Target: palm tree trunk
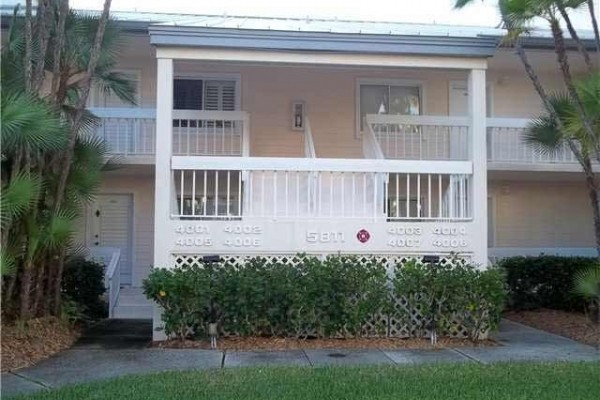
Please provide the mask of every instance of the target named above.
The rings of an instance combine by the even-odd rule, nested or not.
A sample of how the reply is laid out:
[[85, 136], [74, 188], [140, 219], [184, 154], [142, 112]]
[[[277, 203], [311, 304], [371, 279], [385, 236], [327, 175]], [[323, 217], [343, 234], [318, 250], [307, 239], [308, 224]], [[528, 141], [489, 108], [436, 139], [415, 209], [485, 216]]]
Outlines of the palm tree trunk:
[[65, 260], [66, 256], [66, 252], [63, 248], [60, 252], [55, 268], [54, 275], [53, 279], [51, 280], [52, 296], [52, 310], [54, 315], [57, 316], [59, 315], [61, 308], [61, 302], [62, 277], [64, 270]]
[[575, 87], [572, 76], [570, 72], [570, 67], [566, 50], [563, 33], [558, 20], [553, 19], [550, 23], [553, 36], [555, 43], [555, 50], [566, 87], [569, 94], [573, 101], [576, 110], [583, 123], [586, 132], [590, 140], [594, 141], [597, 148], [598, 137], [591, 122], [585, 112], [583, 105]]
[[595, 36], [596, 50], [597, 53], [600, 54], [600, 31], [598, 25], [596, 13], [594, 7], [594, 0], [588, 0], [587, 2], [589, 10], [591, 20]]
[[61, 73], [61, 61], [65, 40], [65, 27], [67, 16], [69, 12], [69, 4], [68, 0], [60, 0], [57, 29], [55, 36], [55, 39], [53, 57], [53, 68], [50, 97], [54, 99], [56, 104], [62, 104], [62, 101], [59, 100], [58, 91]]
[[32, 77], [33, 85], [32, 90], [38, 93], [44, 81], [45, 73], [45, 62], [50, 36], [50, 26], [52, 22], [54, 14], [54, 8], [52, 3], [51, 5], [49, 0], [41, 0], [38, 2], [37, 15], [37, 28], [39, 39], [39, 53], [35, 70]]
[[19, 317], [23, 320], [28, 320], [31, 315], [30, 301], [31, 295], [32, 272], [33, 267], [30, 262], [26, 262], [24, 266], [23, 272], [21, 278], [20, 303], [20, 308]]
[[28, 92], [31, 88], [32, 66], [33, 39], [32, 36], [32, 0], [26, 0], [26, 11], [24, 32], [25, 34], [25, 45], [24, 70], [24, 77], [25, 87]]
[[573, 26], [569, 16], [564, 6], [559, 2], [557, 2], [559, 11], [565, 22], [570, 35], [576, 43], [579, 51], [583, 58], [588, 69], [588, 73], [592, 73], [594, 69], [593, 63], [585, 46], [579, 37], [576, 31]]
[[592, 208], [593, 216], [593, 220], [594, 230], [596, 242], [596, 250], [600, 259], [600, 204], [599, 189], [596, 183], [595, 175], [592, 169], [591, 161], [588, 156], [585, 159], [584, 170], [586, 181], [586, 185], [588, 190], [588, 194]]
[[559, 130], [563, 130], [564, 128], [562, 122], [556, 113], [542, 84], [537, 74], [529, 61], [527, 54], [522, 46], [520, 39], [519, 38], [515, 44], [515, 50], [523, 65], [525, 70], [535, 89], [543, 103], [544, 107], [556, 122]]
[[37, 271], [37, 275], [35, 281], [35, 292], [34, 301], [32, 309], [36, 316], [44, 316], [43, 308], [44, 300], [44, 292], [45, 284], [47, 277], [47, 269], [43, 261], [39, 267], [38, 265]]
[[103, 10], [98, 25], [86, 72], [82, 80], [81, 86], [82, 90], [80, 97], [76, 106], [76, 113], [72, 121], [69, 139], [67, 149], [65, 153], [60, 172], [55, 200], [55, 210], [60, 209], [65, 192], [67, 181], [71, 167], [72, 158], [77, 136], [81, 126], [84, 111], [90, 91], [92, 74], [96, 68], [100, 55], [102, 43], [106, 26], [108, 22], [111, 0], [105, 0]]

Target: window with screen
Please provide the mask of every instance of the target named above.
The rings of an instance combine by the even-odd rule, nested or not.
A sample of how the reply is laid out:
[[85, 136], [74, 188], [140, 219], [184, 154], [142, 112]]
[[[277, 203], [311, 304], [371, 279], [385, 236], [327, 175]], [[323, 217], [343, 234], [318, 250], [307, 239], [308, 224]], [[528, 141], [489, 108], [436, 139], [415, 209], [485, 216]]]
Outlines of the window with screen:
[[421, 114], [421, 93], [420, 86], [416, 85], [404, 85], [380, 83], [373, 84], [369, 83], [360, 83], [358, 86], [358, 98], [359, 128], [361, 132], [365, 129], [366, 119], [366, 115], [371, 114], [413, 115], [417, 115]]

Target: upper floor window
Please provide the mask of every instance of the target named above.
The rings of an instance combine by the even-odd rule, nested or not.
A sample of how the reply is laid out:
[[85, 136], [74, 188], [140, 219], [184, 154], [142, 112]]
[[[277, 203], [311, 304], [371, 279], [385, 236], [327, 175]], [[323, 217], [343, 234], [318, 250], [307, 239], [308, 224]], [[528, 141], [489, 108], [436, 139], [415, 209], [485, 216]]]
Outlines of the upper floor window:
[[362, 132], [366, 127], [366, 115], [371, 114], [413, 115], [419, 115], [422, 111], [421, 87], [419, 84], [390, 80], [359, 80], [357, 87], [357, 128]]
[[201, 78], [197, 79], [185, 78], [176, 78], [174, 81], [174, 109], [179, 110], [229, 111], [235, 111], [238, 107], [238, 86], [236, 80], [216, 79], [209, 79]]

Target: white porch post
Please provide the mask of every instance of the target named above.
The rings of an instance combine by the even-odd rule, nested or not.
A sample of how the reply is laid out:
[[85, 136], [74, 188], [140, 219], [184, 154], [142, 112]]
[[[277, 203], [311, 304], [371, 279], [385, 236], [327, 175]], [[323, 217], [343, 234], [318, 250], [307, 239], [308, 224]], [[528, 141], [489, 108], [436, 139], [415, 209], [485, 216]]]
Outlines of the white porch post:
[[[165, 234], [169, 228], [171, 189], [173, 183], [171, 177], [172, 131], [173, 87], [173, 60], [169, 58], [157, 58], [157, 82], [156, 133], [155, 184], [154, 231], [154, 267], [170, 267], [169, 251], [172, 244], [163, 238], [170, 236]], [[153, 316], [153, 340], [164, 340], [166, 335], [161, 331], [155, 329], [162, 325], [161, 316], [161, 309], [155, 305]]]
[[468, 80], [469, 102], [468, 106], [470, 121], [470, 154], [473, 165], [472, 206], [473, 220], [475, 227], [473, 239], [474, 262], [486, 268], [488, 262], [487, 236], [488, 232], [487, 221], [487, 159], [486, 136], [486, 80], [485, 69], [471, 69]]

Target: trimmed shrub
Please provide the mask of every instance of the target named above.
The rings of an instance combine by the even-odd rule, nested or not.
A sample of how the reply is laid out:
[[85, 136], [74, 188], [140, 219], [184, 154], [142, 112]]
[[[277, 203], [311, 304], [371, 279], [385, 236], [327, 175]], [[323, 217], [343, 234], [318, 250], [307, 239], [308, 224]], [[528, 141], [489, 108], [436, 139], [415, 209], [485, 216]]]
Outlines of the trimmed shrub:
[[[496, 268], [480, 270], [460, 259], [452, 259], [440, 264], [424, 264], [414, 259], [396, 267], [393, 283], [396, 296], [404, 298], [405, 302], [396, 303], [394, 315], [404, 321], [407, 326], [413, 326], [413, 336], [422, 336], [434, 325], [438, 334], [451, 335], [461, 329], [466, 329], [468, 338], [476, 340], [483, 336], [488, 330], [497, 328], [506, 294], [502, 272]], [[421, 318], [414, 318], [415, 310]]]
[[585, 306], [585, 300], [573, 294], [573, 279], [577, 272], [594, 266], [597, 262], [597, 258], [548, 256], [543, 255], [535, 257], [514, 257], [503, 259], [497, 265], [505, 271], [508, 290], [507, 308], [514, 310], [527, 310], [541, 308], [546, 308], [570, 311], [583, 311]]
[[397, 266], [394, 281], [389, 278], [386, 264], [370, 257], [342, 256], [330, 256], [323, 259], [315, 257], [298, 255], [292, 265], [272, 261], [259, 257], [247, 260], [242, 266], [226, 262], [199, 265], [170, 269], [154, 269], [144, 284], [145, 293], [163, 308], [164, 331], [168, 336], [182, 339], [205, 336], [209, 322], [218, 322], [223, 333], [247, 336], [316, 337], [331, 337], [384, 336], [389, 335], [388, 319], [392, 318], [405, 318], [412, 325], [406, 308], [398, 309], [396, 299], [406, 296], [408, 309], [422, 313], [423, 326], [411, 330], [411, 336], [424, 336], [432, 317], [427, 317], [434, 299], [436, 307], [435, 318], [447, 333], [457, 324], [463, 324], [469, 332], [470, 337], [477, 338], [496, 323], [504, 298], [502, 275], [496, 271], [480, 271], [463, 262], [452, 262], [441, 265], [427, 266], [415, 261]]
[[104, 281], [104, 265], [79, 257], [68, 259], [63, 273], [62, 284], [62, 292], [67, 301], [66, 305], [70, 303], [75, 303], [79, 311], [72, 310], [68, 313], [73, 316], [69, 318], [95, 320], [107, 317], [108, 313], [108, 306], [103, 297], [105, 292]]

